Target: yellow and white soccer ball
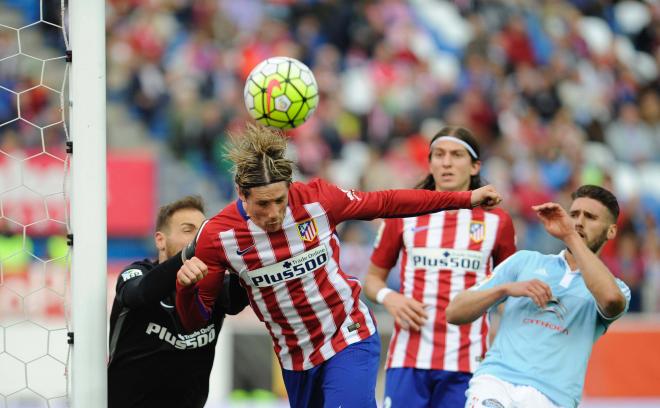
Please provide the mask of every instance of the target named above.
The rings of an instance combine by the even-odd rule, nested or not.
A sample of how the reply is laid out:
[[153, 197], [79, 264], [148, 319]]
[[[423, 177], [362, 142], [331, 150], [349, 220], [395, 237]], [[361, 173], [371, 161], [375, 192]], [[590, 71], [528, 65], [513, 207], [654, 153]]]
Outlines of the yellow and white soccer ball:
[[263, 125], [286, 129], [297, 127], [304, 123], [316, 109], [319, 100], [317, 83], [311, 70], [303, 63], [293, 58], [280, 56], [269, 58], [261, 62], [252, 70], [247, 79], [244, 90], [244, 98], [246, 107], [251, 116]]

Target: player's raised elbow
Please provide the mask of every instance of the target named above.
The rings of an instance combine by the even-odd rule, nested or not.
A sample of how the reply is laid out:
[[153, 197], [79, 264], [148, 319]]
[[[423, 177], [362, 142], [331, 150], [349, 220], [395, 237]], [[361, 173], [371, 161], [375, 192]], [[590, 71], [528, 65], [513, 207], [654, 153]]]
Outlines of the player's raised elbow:
[[603, 313], [608, 317], [614, 317], [618, 316], [625, 310], [626, 304], [626, 300], [622, 292], [619, 290], [613, 292], [603, 299], [601, 301], [600, 305]]

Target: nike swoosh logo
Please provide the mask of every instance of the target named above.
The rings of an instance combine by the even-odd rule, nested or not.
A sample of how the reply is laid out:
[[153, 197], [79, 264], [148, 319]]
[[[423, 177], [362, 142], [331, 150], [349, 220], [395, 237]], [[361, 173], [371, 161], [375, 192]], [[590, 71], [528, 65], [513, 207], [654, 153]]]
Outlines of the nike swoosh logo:
[[281, 85], [279, 81], [276, 79], [271, 79], [268, 84], [267, 87], [266, 100], [267, 106], [266, 113], [270, 113], [271, 111], [271, 105], [272, 93], [275, 88], [280, 89], [281, 89]]
[[423, 226], [419, 227], [412, 227], [411, 230], [412, 232], [416, 232], [426, 230], [430, 228], [430, 226]]
[[248, 247], [243, 250], [237, 249], [236, 252], [237, 255], [242, 256], [249, 251], [254, 248], [255, 245], [254, 244]]

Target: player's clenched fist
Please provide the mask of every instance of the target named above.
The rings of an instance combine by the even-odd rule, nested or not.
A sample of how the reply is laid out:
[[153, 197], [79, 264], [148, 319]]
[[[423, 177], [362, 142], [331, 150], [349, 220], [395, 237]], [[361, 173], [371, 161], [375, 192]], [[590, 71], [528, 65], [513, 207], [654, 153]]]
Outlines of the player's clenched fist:
[[184, 286], [188, 286], [193, 284], [197, 282], [206, 276], [208, 272], [208, 268], [205, 263], [198, 258], [193, 256], [192, 258], [185, 261], [182, 266], [179, 270], [177, 274], [177, 280], [180, 285]]
[[484, 209], [489, 210], [501, 203], [502, 199], [500, 195], [494, 187], [490, 185], [487, 185], [472, 191], [471, 198], [471, 203], [473, 207], [481, 207]]

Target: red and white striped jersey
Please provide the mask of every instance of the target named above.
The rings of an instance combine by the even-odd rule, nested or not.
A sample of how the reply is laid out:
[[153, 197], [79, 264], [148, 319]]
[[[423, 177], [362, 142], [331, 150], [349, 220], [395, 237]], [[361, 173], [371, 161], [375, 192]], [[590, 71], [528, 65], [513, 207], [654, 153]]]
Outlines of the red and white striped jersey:
[[472, 210], [445, 211], [411, 218], [386, 220], [380, 229], [371, 260], [376, 266], [386, 269], [392, 269], [401, 253], [400, 292], [427, 305], [428, 318], [420, 332], [407, 330], [396, 324], [389, 348], [386, 367], [406, 367], [452, 371], [473, 372], [485, 354], [487, 346], [488, 322], [482, 317], [469, 324], [458, 326], [447, 323], [445, 310], [451, 299], [461, 291], [470, 287], [491, 273], [493, 267], [515, 252], [514, 231], [510, 216], [502, 210], [485, 211], [477, 208]]
[[257, 226], [245, 213], [240, 200], [228, 206], [204, 225], [198, 237], [195, 255], [208, 265], [209, 274], [194, 286], [183, 287], [177, 284], [177, 311], [185, 328], [191, 330], [204, 325], [221, 287], [225, 271], [237, 273], [248, 293], [252, 308], [271, 334], [275, 351], [283, 368], [290, 370], [305, 370], [321, 364], [350, 344], [367, 338], [376, 332], [375, 323], [366, 305], [359, 300], [361, 286], [358, 280], [344, 272], [339, 266], [340, 245], [335, 230], [337, 224], [348, 219], [372, 219], [381, 217], [414, 215], [446, 208], [470, 208], [470, 192], [454, 193], [425, 192], [421, 195], [419, 190], [394, 190], [370, 193], [343, 190], [317, 178], [308, 184], [294, 183], [290, 186], [285, 217], [281, 231], [268, 233]]

